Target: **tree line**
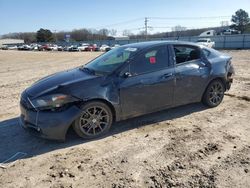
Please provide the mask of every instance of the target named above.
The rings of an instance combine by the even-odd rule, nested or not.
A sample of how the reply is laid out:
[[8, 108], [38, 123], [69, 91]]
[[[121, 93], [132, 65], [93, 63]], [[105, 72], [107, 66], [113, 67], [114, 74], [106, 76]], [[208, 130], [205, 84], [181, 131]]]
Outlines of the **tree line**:
[[114, 31], [113, 30], [103, 29], [98, 30], [90, 29], [84, 29], [86, 28], [80, 29], [76, 29], [72, 31], [68, 32], [65, 31], [53, 32], [48, 29], [44, 29], [42, 28], [35, 32], [25, 32], [11, 33], [3, 35], [2, 36], [1, 38], [5, 38], [22, 39], [27, 43], [44, 42], [52, 42], [63, 41], [67, 40], [66, 36], [69, 36], [68, 40], [71, 42], [79, 41], [96, 40], [104, 40], [108, 39], [108, 36], [110, 32], [114, 33]]
[[[113, 29], [108, 29], [104, 28], [99, 30], [95, 29], [85, 29], [87, 28], [80, 29], [76, 29], [69, 32], [63, 31], [56, 32], [52, 32], [48, 29], [41, 28], [36, 32], [27, 32], [11, 33], [3, 35], [1, 38], [5, 38], [22, 39], [27, 43], [44, 42], [52, 42], [63, 41], [67, 40], [71, 42], [87, 41], [94, 40], [106, 40], [111, 38], [108, 36], [114, 36], [117, 34], [117, 30]], [[148, 35], [147, 38], [165, 38], [169, 37], [188, 36], [196, 36], [205, 31], [209, 29], [219, 30], [223, 28], [221, 27], [214, 28], [192, 29], [187, 30], [185, 27], [179, 26], [175, 26], [171, 32], [166, 32], [151, 34]], [[250, 33], [250, 21], [249, 16], [247, 12], [239, 8], [231, 18], [232, 25], [229, 27], [241, 31], [241, 33]], [[125, 36], [130, 36], [131, 39], [138, 39], [145, 38], [145, 32], [143, 31], [138, 34], [134, 34], [129, 30], [125, 29], [122, 34]]]

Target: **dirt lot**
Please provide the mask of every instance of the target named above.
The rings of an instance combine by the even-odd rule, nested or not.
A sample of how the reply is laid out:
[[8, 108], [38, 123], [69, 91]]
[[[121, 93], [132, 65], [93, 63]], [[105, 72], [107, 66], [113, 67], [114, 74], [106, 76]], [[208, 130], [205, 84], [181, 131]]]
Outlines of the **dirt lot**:
[[27, 155], [21, 160], [10, 159], [13, 163], [6, 163], [2, 165], [9, 165], [5, 169], [0, 167], [0, 187], [245, 187], [250, 187], [250, 97], [250, 51], [225, 51], [233, 56], [233, 61], [236, 71], [235, 79], [231, 89], [226, 95], [222, 104], [218, 108], [208, 109], [201, 104], [193, 104], [164, 111], [118, 123], [112, 127], [109, 135], [93, 141], [85, 141], [80, 139], [70, 130], [65, 143], [53, 142], [33, 137], [22, 130], [17, 123], [17, 117], [19, 113], [18, 101], [21, 92], [35, 81], [42, 77], [55, 72], [75, 67], [84, 63], [98, 55], [99, 53], [34, 52], [0, 51], [0, 139], [0, 162], [4, 161], [18, 152], [23, 152]]

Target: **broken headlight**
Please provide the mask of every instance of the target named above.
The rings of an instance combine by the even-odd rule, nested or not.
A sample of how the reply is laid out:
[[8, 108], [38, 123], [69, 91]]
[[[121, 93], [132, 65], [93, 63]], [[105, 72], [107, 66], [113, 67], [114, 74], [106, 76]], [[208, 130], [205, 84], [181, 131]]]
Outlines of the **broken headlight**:
[[40, 98], [35, 99], [31, 101], [33, 105], [36, 109], [43, 110], [47, 110], [60, 108], [70, 103], [72, 103], [80, 100], [78, 100], [78, 99], [69, 95], [61, 94], [51, 94], [53, 95], [44, 96]]

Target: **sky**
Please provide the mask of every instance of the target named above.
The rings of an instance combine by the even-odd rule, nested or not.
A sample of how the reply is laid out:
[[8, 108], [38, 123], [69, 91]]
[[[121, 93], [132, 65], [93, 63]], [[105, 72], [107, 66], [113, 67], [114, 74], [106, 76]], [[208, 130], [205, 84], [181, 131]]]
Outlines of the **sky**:
[[231, 16], [237, 10], [241, 8], [250, 13], [250, 0], [104, 0], [29, 0], [0, 0], [0, 10], [1, 14], [0, 21], [0, 35], [12, 32], [33, 32], [42, 28], [49, 29], [54, 32], [63, 31], [70, 31], [74, 29], [86, 28], [93, 29], [99, 29], [104, 28], [117, 30], [117, 35], [122, 34], [123, 30], [127, 29], [134, 33], [137, 33], [143, 30], [145, 17], [148, 17], [148, 26], [152, 26], [149, 30], [150, 33], [169, 31], [173, 26], [180, 25], [187, 28], [200, 28], [205, 27], [220, 26], [221, 21], [231, 21]]

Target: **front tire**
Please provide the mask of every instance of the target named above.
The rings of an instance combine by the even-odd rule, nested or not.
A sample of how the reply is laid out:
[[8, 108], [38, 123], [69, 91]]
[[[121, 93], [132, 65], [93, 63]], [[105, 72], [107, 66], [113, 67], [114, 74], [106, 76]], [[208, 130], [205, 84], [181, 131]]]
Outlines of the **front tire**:
[[113, 122], [113, 115], [111, 110], [105, 103], [99, 102], [89, 102], [82, 106], [82, 112], [80, 116], [75, 121], [73, 125], [73, 127], [75, 131], [79, 136], [83, 138], [90, 139], [98, 137], [101, 135], [105, 134], [110, 128]]
[[203, 96], [202, 102], [207, 106], [212, 108], [218, 106], [222, 101], [224, 97], [225, 87], [223, 83], [219, 80], [213, 80], [208, 86]]

